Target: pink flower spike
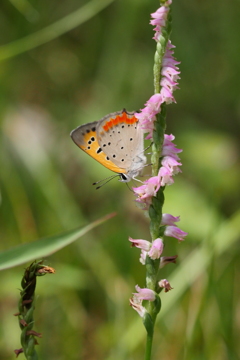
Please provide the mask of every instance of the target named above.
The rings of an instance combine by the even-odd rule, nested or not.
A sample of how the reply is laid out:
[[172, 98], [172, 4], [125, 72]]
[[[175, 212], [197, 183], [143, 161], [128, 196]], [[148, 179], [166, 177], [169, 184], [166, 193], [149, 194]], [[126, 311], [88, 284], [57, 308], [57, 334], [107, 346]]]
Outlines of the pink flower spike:
[[142, 301], [138, 301], [140, 300], [138, 299], [133, 296], [129, 301], [130, 301], [130, 304], [134, 310], [138, 312], [139, 315], [143, 318], [145, 315], [147, 311], [142, 305]]
[[154, 260], [160, 258], [161, 255], [163, 251], [164, 247], [164, 246], [163, 242], [161, 238], [158, 238], [153, 241], [152, 246], [149, 252], [148, 251], [148, 256], [152, 259]]
[[151, 243], [149, 241], [140, 239], [133, 239], [130, 237], [129, 236], [129, 241], [131, 242], [133, 247], [136, 247], [141, 249], [145, 251], [149, 251], [151, 247]]
[[175, 223], [175, 222], [179, 222], [180, 220], [180, 216], [174, 217], [173, 215], [164, 213], [165, 214], [162, 214], [161, 226], [162, 225], [173, 225], [174, 227]]
[[184, 239], [188, 234], [188, 233], [183, 231], [179, 228], [176, 226], [167, 226], [164, 232], [165, 237], [166, 236], [173, 237], [179, 240], [179, 241], [183, 241]]
[[169, 280], [163, 279], [161, 280], [160, 280], [158, 284], [160, 287], [165, 289], [165, 292], [167, 292], [171, 290], [172, 289], [173, 289], [168, 281]]
[[137, 293], [133, 293], [135, 299], [136, 298], [140, 300], [143, 300], [154, 301], [156, 297], [156, 293], [152, 290], [147, 288], [141, 288], [137, 285], [135, 286]]

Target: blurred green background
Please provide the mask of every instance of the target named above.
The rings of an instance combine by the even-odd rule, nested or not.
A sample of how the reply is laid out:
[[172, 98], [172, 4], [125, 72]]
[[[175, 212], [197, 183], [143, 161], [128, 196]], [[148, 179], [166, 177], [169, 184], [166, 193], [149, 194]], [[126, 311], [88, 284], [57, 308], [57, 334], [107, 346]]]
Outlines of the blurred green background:
[[[0, 155], [0, 228], [1, 250], [26, 242], [84, 225], [108, 213], [116, 211], [117, 216], [66, 248], [48, 258], [48, 264], [56, 269], [56, 274], [38, 279], [35, 330], [43, 334], [38, 350], [40, 359], [133, 360], [143, 359], [145, 344], [145, 333], [139, 317], [127, 304], [136, 283], [143, 288], [145, 269], [139, 262], [139, 250], [129, 248], [128, 236], [149, 239], [148, 220], [134, 202], [134, 197], [127, 187], [115, 179], [96, 192], [92, 183], [112, 174], [74, 146], [69, 136], [71, 130], [81, 124], [97, 120], [109, 113], [126, 107], [129, 111], [140, 109], [153, 92], [152, 68], [155, 45], [152, 28], [149, 24], [150, 15], [159, 5], [158, 1], [132, 0], [87, 2], [80, 0], [1, 0], [0, 9], [0, 121], [1, 150]], [[240, 196], [239, 141], [240, 89], [239, 82], [240, 64], [239, 60], [240, 6], [239, 1], [232, 2], [185, 0], [175, 0], [172, 7], [173, 23], [172, 41], [176, 46], [175, 56], [181, 63], [180, 89], [175, 94], [177, 104], [169, 105], [167, 111], [167, 132], [175, 134], [178, 147], [184, 150], [181, 156], [183, 172], [176, 177], [174, 185], [165, 189], [166, 201], [164, 211], [181, 216], [180, 228], [190, 233], [185, 242], [179, 244], [173, 239], [166, 239], [165, 255], [179, 255], [178, 263], [164, 268], [161, 276], [169, 279], [174, 290], [162, 296], [162, 312], [157, 323], [152, 359], [172, 360], [181, 359], [232, 360], [240, 358], [239, 239], [240, 220], [239, 205]], [[0, 329], [0, 359], [13, 360], [13, 350], [20, 347], [18, 322], [12, 314], [16, 313], [23, 266], [1, 272]]]

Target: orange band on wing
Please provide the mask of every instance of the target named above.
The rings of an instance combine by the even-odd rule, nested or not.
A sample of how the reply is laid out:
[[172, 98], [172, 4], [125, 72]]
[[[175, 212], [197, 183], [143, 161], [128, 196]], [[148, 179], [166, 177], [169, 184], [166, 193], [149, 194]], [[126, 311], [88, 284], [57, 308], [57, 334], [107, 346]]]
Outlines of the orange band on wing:
[[84, 145], [80, 144], [76, 144], [85, 152], [104, 166], [114, 172], [119, 173], [126, 173], [126, 169], [116, 166], [108, 157], [100, 147], [100, 146], [97, 140], [96, 133], [95, 131], [90, 131], [83, 136], [85, 144]]
[[116, 118], [112, 118], [107, 122], [106, 123], [103, 127], [104, 130], [107, 131], [113, 127], [114, 126], [118, 125], [120, 123], [133, 124], [137, 122], [138, 122], [138, 120], [135, 116], [129, 117], [128, 116], [126, 112], [125, 112], [121, 115], [117, 115]]

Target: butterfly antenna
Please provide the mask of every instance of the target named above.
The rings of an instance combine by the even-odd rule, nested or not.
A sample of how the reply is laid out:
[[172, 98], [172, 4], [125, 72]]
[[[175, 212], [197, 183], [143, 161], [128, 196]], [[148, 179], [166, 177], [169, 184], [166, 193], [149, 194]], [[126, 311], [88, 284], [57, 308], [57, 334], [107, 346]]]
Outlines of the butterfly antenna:
[[150, 148], [153, 144], [153, 142], [151, 142], [144, 150], [144, 152]]
[[100, 184], [100, 185], [96, 187], [96, 190], [100, 188], [109, 182], [114, 178], [120, 175], [113, 175], [111, 176], [106, 178], [99, 181], [93, 183], [92, 185], [94, 185], [94, 186], [98, 184]]
[[152, 166], [153, 164], [152, 163], [147, 163], [149, 164], [146, 164], [142, 167]]

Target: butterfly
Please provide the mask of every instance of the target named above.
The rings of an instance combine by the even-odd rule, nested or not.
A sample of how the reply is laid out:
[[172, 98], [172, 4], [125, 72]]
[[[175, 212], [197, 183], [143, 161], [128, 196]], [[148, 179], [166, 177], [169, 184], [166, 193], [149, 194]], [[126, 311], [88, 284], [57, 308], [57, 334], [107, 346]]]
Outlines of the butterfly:
[[82, 125], [73, 130], [70, 135], [73, 141], [85, 152], [104, 166], [114, 172], [119, 174], [121, 182], [128, 182], [136, 177], [142, 169], [146, 162], [146, 158], [144, 154], [144, 148], [143, 131], [140, 127], [138, 121], [133, 112], [127, 112], [124, 108], [123, 110], [109, 114], [97, 121]]

